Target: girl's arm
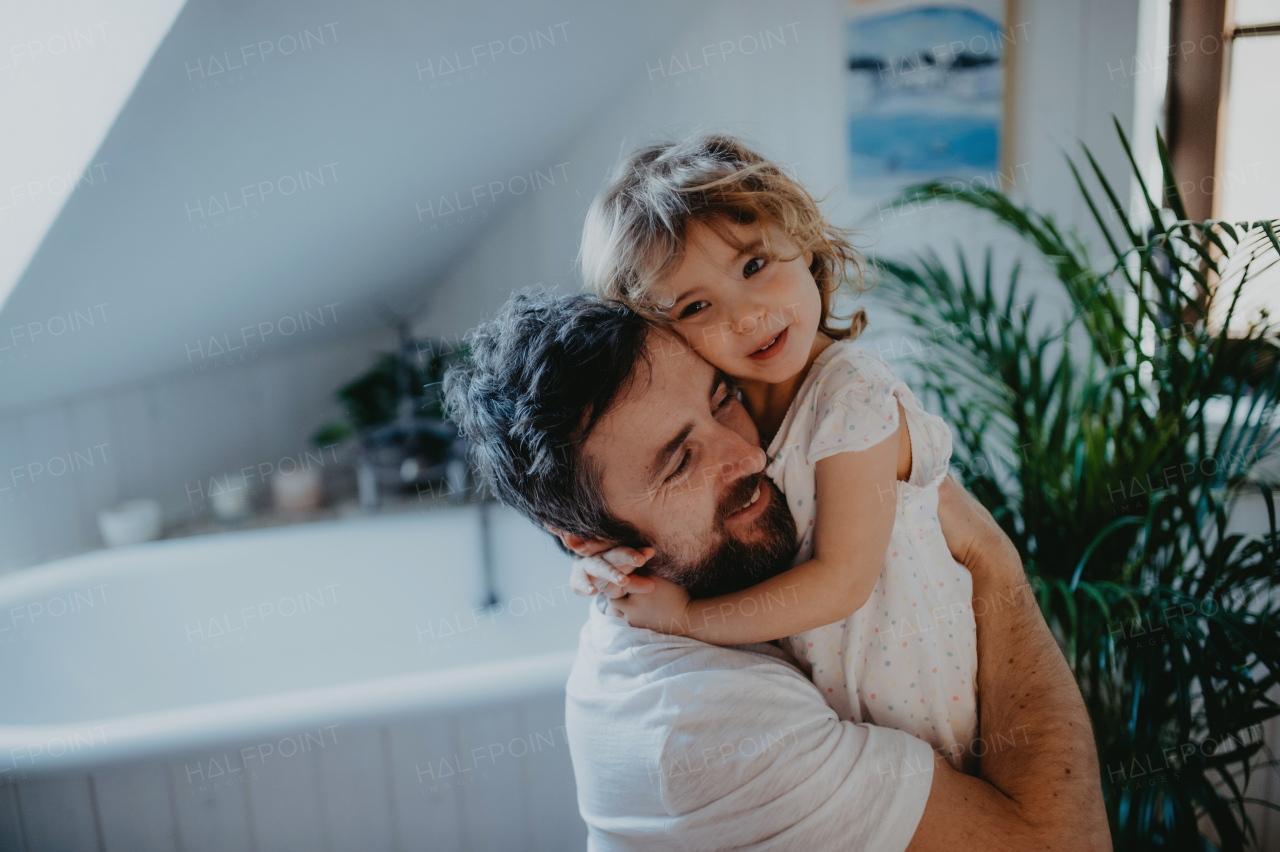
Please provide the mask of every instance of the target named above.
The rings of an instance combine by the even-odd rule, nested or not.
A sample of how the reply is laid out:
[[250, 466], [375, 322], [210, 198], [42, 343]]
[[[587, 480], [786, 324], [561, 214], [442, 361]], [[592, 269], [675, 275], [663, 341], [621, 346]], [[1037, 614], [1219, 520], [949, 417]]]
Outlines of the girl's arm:
[[839, 453], [819, 460], [816, 466], [817, 511], [813, 559], [741, 592], [693, 601], [673, 584], [661, 584], [654, 594], [637, 595], [616, 601], [631, 625], [678, 634], [714, 644], [733, 645], [769, 641], [841, 620], [865, 605], [883, 568], [896, 511], [896, 479], [909, 476], [911, 458], [907, 454], [905, 467], [899, 462], [904, 445], [909, 455], [909, 434], [900, 402], [897, 441], [891, 436], [866, 450]]

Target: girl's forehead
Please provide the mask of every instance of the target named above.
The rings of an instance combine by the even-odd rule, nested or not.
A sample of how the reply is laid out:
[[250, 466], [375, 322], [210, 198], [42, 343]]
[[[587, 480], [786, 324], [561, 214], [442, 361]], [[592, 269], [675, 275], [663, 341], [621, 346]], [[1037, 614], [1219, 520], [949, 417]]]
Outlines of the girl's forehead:
[[733, 260], [744, 251], [762, 250], [766, 235], [774, 248], [787, 241], [785, 234], [771, 224], [740, 223], [723, 216], [710, 220], [695, 220], [688, 223], [678, 258], [667, 270], [656, 276], [648, 291], [659, 301], [669, 301], [690, 286], [693, 278], [700, 278], [710, 272], [733, 273]]
[[742, 224], [720, 220], [711, 222], [699, 222], [691, 224], [686, 234], [684, 258], [697, 257], [713, 263], [722, 263], [744, 250], [761, 244], [763, 235], [761, 227], [756, 224]]

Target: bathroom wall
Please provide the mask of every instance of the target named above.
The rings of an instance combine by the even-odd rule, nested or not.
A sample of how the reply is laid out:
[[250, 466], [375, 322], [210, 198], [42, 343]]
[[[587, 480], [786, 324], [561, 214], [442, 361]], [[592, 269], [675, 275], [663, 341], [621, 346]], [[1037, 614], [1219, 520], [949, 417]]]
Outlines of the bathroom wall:
[[206, 512], [210, 478], [250, 467], [249, 486], [261, 486], [256, 473], [291, 457], [310, 467], [321, 453], [309, 440], [319, 426], [341, 414], [332, 391], [367, 368], [374, 350], [395, 345], [388, 335], [340, 338], [341, 305], [331, 309], [339, 324], [307, 331], [314, 337], [270, 358], [251, 346], [224, 354], [199, 354], [196, 341], [191, 341], [192, 353], [174, 352], [176, 361], [190, 360], [186, 370], [165, 380], [150, 380], [66, 398], [27, 412], [0, 412], [0, 573], [102, 546], [95, 517], [100, 509], [127, 498], [148, 497], [160, 499], [167, 522], [178, 522]]
[[[845, 188], [841, 2], [751, 2], [709, 3], [646, 61], [636, 63], [631, 80], [604, 104], [585, 104], [562, 129], [563, 143], [538, 160], [554, 178], [499, 210], [460, 221], [426, 215], [423, 231], [445, 230], [458, 255], [446, 274], [428, 284], [416, 331], [454, 341], [518, 289], [541, 281], [568, 291], [578, 287], [574, 263], [585, 208], [619, 157], [645, 141], [703, 128], [738, 132], [793, 168], [840, 222], [864, 229], [869, 247], [886, 254], [928, 245], [949, 253], [957, 243], [972, 247], [1008, 239], [979, 218], [941, 207], [911, 215], [877, 211], [876, 202], [851, 196]], [[337, 413], [331, 391], [366, 367], [370, 351], [391, 340], [343, 324], [345, 305], [338, 304], [334, 327], [316, 327], [292, 341], [286, 351], [238, 360], [245, 352], [214, 355], [176, 346], [170, 374], [16, 409], [0, 409], [0, 573], [101, 545], [95, 522], [97, 510], [127, 497], [157, 496], [171, 521], [191, 516], [201, 479], [305, 452], [314, 429]], [[1004, 180], [1012, 192], [1069, 223], [1089, 224], [1061, 152], [1087, 141], [1111, 174], [1126, 173], [1110, 121], [1114, 114], [1127, 129], [1141, 113], [1144, 134], [1157, 113], [1151, 92], [1160, 75], [1135, 62], [1155, 29], [1161, 0], [1083, 1], [1017, 0], [1007, 21], [1013, 44], [1013, 110]], [[702, 57], [706, 46], [749, 36], [768, 42], [769, 49], [720, 55], [717, 47], [701, 69], [679, 71], [670, 57]], [[892, 349], [893, 316], [870, 301], [873, 322], [867, 340]], [[22, 363], [0, 362], [0, 381]], [[112, 305], [105, 305], [99, 324], [113, 322]], [[510, 181], [506, 167], [485, 179]], [[238, 330], [215, 323], [210, 336]], [[105, 330], [83, 325], [75, 334], [90, 335]]]
[[[878, 201], [850, 194], [844, 176], [843, 3], [720, 2], [709, 4], [694, 22], [635, 72], [632, 86], [573, 130], [555, 162], [564, 162], [573, 191], [531, 193], [504, 211], [434, 290], [419, 328], [436, 335], [456, 335], [496, 309], [514, 288], [542, 282], [568, 290], [578, 287], [574, 263], [586, 207], [619, 158], [642, 143], [704, 128], [742, 134], [774, 158], [791, 165], [815, 197], [830, 194], [826, 206], [838, 223], [863, 229], [869, 247], [886, 255], [927, 247], [950, 253], [958, 243], [972, 248], [1009, 242], [1002, 232], [977, 216], [943, 206], [913, 214], [879, 210]], [[1155, 127], [1163, 78], [1146, 58], [1140, 67], [1134, 58], [1159, 36], [1159, 9], [1166, 0], [1086, 0], [1071, 4], [1042, 0], [1012, 2], [1007, 25], [1013, 44], [1012, 110], [1002, 182], [1014, 195], [1088, 234], [1094, 228], [1062, 154], [1078, 152], [1077, 140], [1087, 143], [1107, 172], [1122, 179], [1129, 172], [1112, 123], [1113, 114], [1132, 137], [1138, 115], [1138, 156], [1155, 145], [1146, 141]], [[717, 49], [700, 70], [671, 73], [671, 58], [702, 57], [703, 47], [766, 32], [772, 33], [771, 48], [747, 56], [736, 52], [721, 60]], [[893, 328], [891, 318], [883, 311], [872, 314], [873, 331]]]

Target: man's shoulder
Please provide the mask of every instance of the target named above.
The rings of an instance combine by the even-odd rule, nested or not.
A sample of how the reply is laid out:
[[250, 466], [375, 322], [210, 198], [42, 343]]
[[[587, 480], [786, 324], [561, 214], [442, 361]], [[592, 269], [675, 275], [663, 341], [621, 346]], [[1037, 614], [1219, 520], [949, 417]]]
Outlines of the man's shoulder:
[[820, 694], [787, 652], [773, 644], [721, 647], [686, 638], [628, 627], [623, 621], [594, 610], [581, 634], [578, 653], [567, 687], [569, 707], [587, 728], [608, 728], [654, 738], [653, 745], [665, 739], [673, 729], [696, 729], [705, 724], [723, 724], [727, 717], [737, 717], [742, 703], [770, 702], [790, 708], [792, 714], [821, 716], [830, 713]]
[[581, 634], [578, 655], [570, 681], [570, 691], [597, 691], [614, 696], [639, 691], [672, 693], [673, 700], [679, 698], [675, 693], [688, 690], [690, 681], [758, 681], [782, 677], [812, 687], [787, 653], [775, 645], [767, 643], [747, 646], [722, 647], [679, 636], [674, 636], [630, 627], [621, 619], [605, 615], [594, 608]]
[[909, 760], [917, 776], [932, 770], [930, 746], [902, 732], [841, 721], [810, 682], [777, 647], [722, 648], [597, 621], [603, 614], [594, 613], [583, 634], [568, 693], [568, 739], [579, 784], [579, 805], [594, 836], [609, 838], [617, 848], [830, 848], [838, 839], [856, 848], [905, 849], [928, 797], [928, 781], [905, 784], [903, 765]]

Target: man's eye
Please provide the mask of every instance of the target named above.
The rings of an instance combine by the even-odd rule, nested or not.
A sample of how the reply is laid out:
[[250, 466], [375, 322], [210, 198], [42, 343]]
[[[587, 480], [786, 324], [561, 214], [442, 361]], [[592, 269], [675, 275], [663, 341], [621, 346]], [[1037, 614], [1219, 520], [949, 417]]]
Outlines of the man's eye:
[[762, 269], [767, 262], [761, 258], [751, 258], [744, 267], [743, 272], [744, 277], [750, 277]]
[[686, 306], [680, 313], [680, 319], [684, 319], [692, 316], [708, 307], [709, 303], [702, 301], [695, 301]]
[[670, 483], [676, 480], [685, 472], [688, 467], [691, 456], [690, 452], [686, 451], [682, 457], [679, 466], [663, 482]]

